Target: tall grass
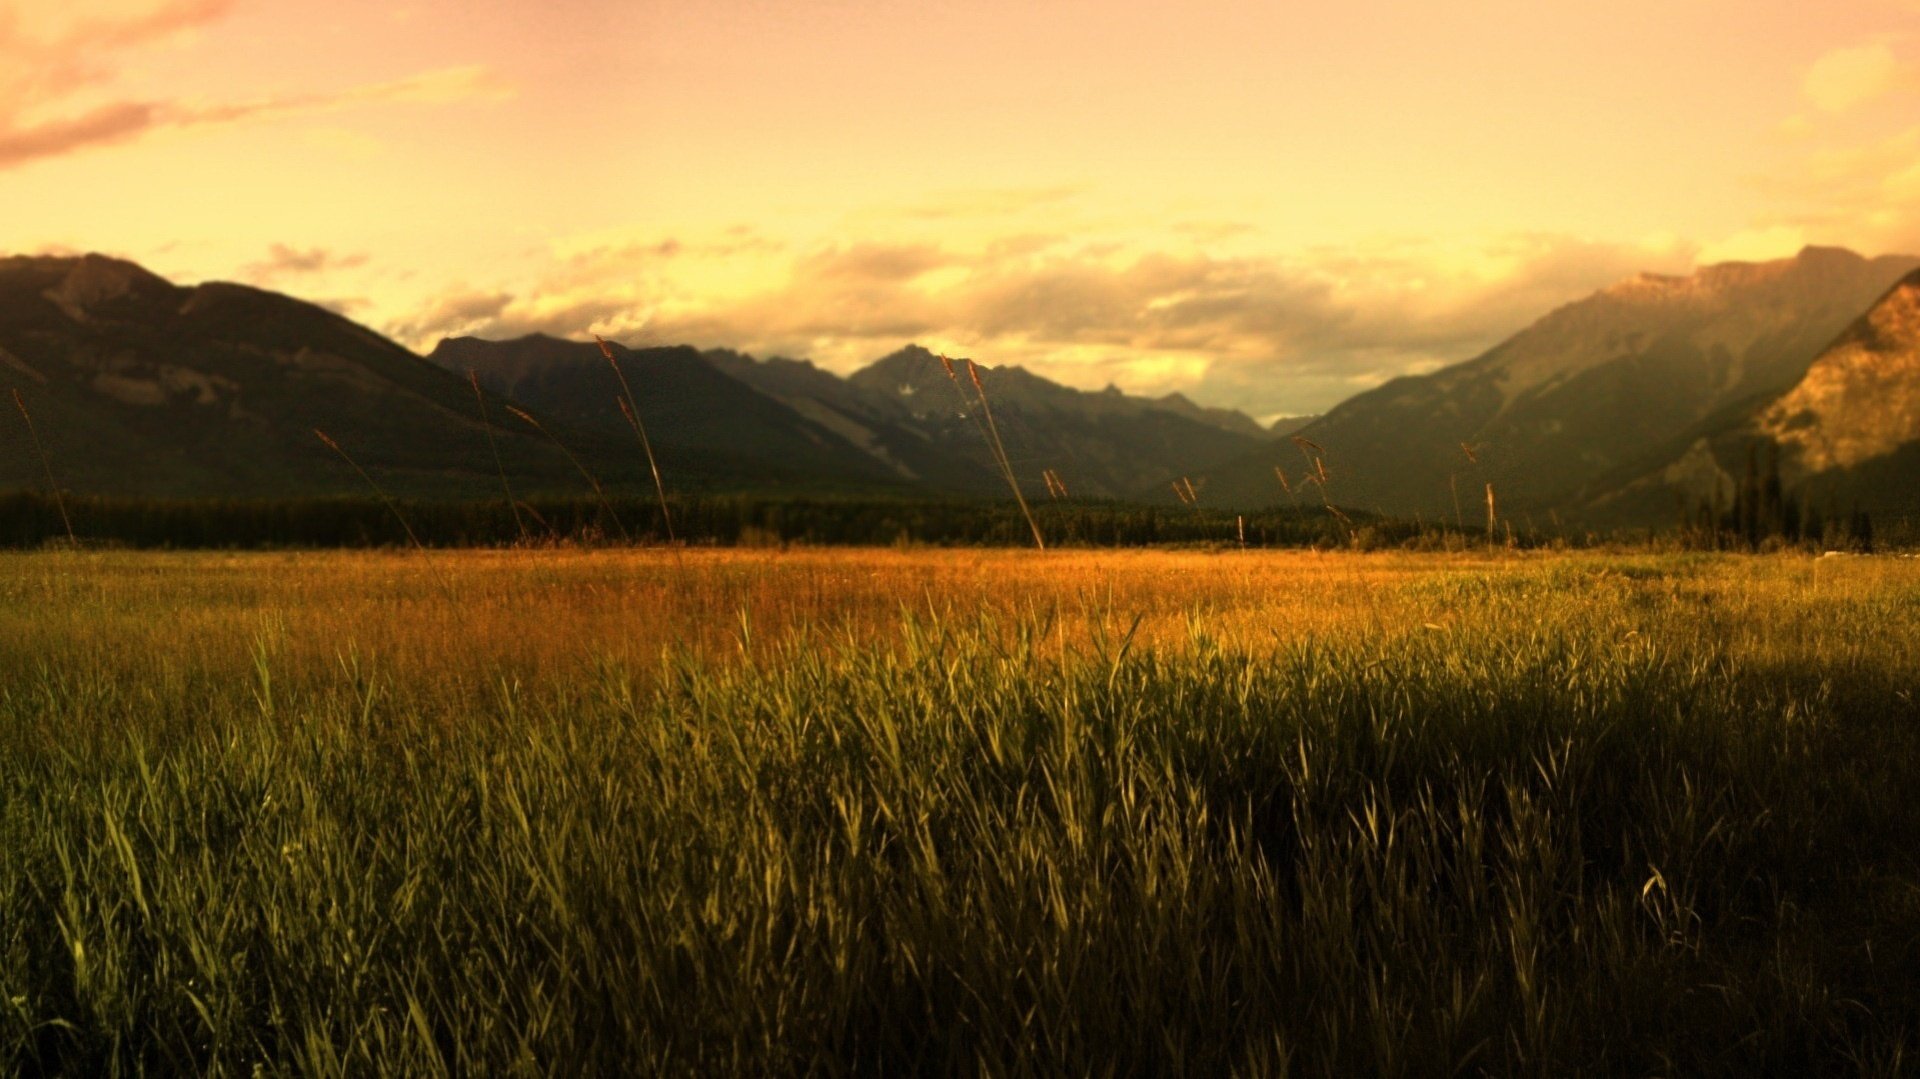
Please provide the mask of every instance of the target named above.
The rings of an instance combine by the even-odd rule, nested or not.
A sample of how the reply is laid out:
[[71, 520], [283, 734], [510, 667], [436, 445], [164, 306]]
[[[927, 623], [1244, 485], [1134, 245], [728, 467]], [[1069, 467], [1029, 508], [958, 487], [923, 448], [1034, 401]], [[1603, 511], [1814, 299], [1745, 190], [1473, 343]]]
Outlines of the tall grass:
[[342, 459], [364, 481], [402, 527], [411, 546], [417, 550], [424, 550], [424, 546], [407, 518], [398, 505], [362, 466], [333, 438], [318, 428], [313, 428], [314, 433], [320, 441]]
[[643, 450], [656, 491], [661, 516], [668, 542], [675, 543], [676, 537], [660, 471], [643, 423], [626, 377], [609, 343], [596, 334], [595, 339], [601, 352], [615, 374], [621, 390], [620, 409], [637, 437]]
[[483, 430], [502, 485], [503, 492], [521, 542], [527, 542], [528, 532], [522, 516], [520, 503], [515, 496], [500, 454], [486, 406], [485, 396], [475, 370], [469, 369], [468, 374], [477, 402]]
[[[977, 364], [969, 359], [964, 361], [984, 423], [984, 431], [988, 437], [991, 451], [1029, 527], [1036, 549], [1044, 550], [1046, 546], [1043, 535], [1025, 498], [999, 433]], [[941, 354], [938, 358], [943, 364], [949, 377], [958, 386], [954, 360]]]
[[570, 462], [588, 484], [602, 510], [614, 524], [624, 543], [631, 543], [631, 536], [614, 508], [597, 476], [555, 435], [551, 432], [534, 416], [522, 409], [509, 405], [507, 410], [546, 437]]
[[36, 428], [24, 399], [18, 388], [13, 388], [12, 398], [27, 427], [30, 441], [46, 479], [50, 496], [55, 501], [69, 545], [77, 548], [78, 544], [67, 508], [64, 494], [61, 490], [55, 477], [48, 457], [38, 437]]
[[[1693, 558], [1513, 560], [1488, 573], [1402, 559], [1019, 558], [872, 554], [753, 560], [690, 555], [691, 574], [656, 556], [473, 558], [448, 605], [388, 560], [97, 557], [85, 582], [16, 555], [5, 579], [34, 605], [0, 615], [0, 1069], [31, 1072], [580, 1073], [1898, 1074], [1911, 1068], [1920, 1021], [1920, 808], [1909, 795], [1920, 752], [1918, 581], [1905, 563], [1835, 564], [1812, 593], [1805, 562]], [[614, 627], [673, 644], [648, 656]], [[707, 613], [666, 629], [662, 603]]]

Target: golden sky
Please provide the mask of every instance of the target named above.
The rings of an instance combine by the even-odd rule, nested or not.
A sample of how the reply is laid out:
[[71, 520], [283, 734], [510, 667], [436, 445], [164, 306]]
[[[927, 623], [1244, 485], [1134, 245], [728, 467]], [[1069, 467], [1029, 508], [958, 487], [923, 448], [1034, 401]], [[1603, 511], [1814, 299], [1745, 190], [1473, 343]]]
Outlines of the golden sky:
[[913, 340], [1080, 385], [1192, 396], [1266, 415], [1315, 411], [1389, 376], [1467, 358], [1557, 305], [1639, 270], [1681, 272], [1703, 262], [1788, 255], [1807, 242], [1920, 253], [1920, 0], [1350, 0], [1340, 3], [1107, 0], [415, 0], [0, 0], [0, 252], [100, 250], [133, 258], [177, 280], [240, 279], [320, 301], [423, 349], [445, 334], [601, 333], [635, 343], [681, 342], [811, 358], [843, 372]]

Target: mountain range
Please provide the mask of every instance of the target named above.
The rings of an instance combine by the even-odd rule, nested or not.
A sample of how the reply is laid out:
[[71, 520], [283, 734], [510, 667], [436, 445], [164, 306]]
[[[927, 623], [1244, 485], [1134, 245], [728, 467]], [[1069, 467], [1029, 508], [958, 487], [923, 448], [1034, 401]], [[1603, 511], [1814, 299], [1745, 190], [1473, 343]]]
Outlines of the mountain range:
[[[1555, 310], [1483, 354], [1425, 375], [1395, 379], [1321, 415], [1264, 427], [1245, 415], [1172, 395], [1155, 398], [1064, 387], [1020, 368], [947, 362], [911, 345], [843, 377], [805, 361], [686, 346], [612, 349], [671, 490], [1002, 497], [1006, 481], [989, 447], [981, 389], [1022, 488], [1041, 497], [1050, 471], [1072, 496], [1170, 501], [1174, 479], [1191, 478], [1203, 504], [1245, 509], [1306, 498], [1395, 515], [1477, 520], [1488, 485], [1506, 514], [1552, 514], [1605, 526], [1670, 522], [1676, 502], [1725, 496], [1760, 445], [1775, 447], [1784, 481], [1812, 496], [1907, 512], [1920, 496], [1920, 259], [1811, 247], [1786, 260], [1708, 266], [1687, 277], [1640, 275]], [[0, 488], [42, 488], [41, 449], [66, 490], [171, 497], [278, 497], [363, 491], [362, 479], [314, 434], [321, 428], [387, 489], [420, 497], [493, 497], [504, 470], [522, 493], [584, 493], [582, 466], [614, 488], [640, 493], [649, 481], [608, 360], [593, 341], [447, 339], [423, 357], [337, 314], [280, 294], [229, 283], [179, 287], [129, 262], [92, 255], [0, 259], [0, 390], [17, 391], [33, 415], [40, 445], [30, 445], [24, 423], [0, 423]]]
[[[273, 292], [221, 282], [181, 288], [123, 259], [90, 256], [0, 259], [0, 391], [17, 391], [33, 417], [39, 448], [22, 422], [0, 423], [0, 488], [43, 488], [42, 448], [64, 490], [164, 497], [290, 497], [365, 491], [362, 478], [315, 434], [319, 429], [393, 493], [422, 497], [492, 497], [505, 471], [520, 494], [585, 493], [576, 463], [616, 489], [648, 490], [644, 459], [620, 406], [619, 382], [597, 344], [536, 335], [508, 341], [448, 339], [423, 357], [330, 311]], [[910, 346], [844, 379], [804, 363], [683, 347], [631, 349], [614, 345], [614, 354], [671, 489], [798, 493], [1000, 496], [1005, 485], [980, 430], [981, 415], [929, 351]], [[1073, 390], [1013, 367], [979, 369], [1021, 482], [1039, 494], [1049, 468], [1076, 494], [1113, 497], [1246, 452], [1271, 437], [1251, 418], [1173, 397], [1154, 399]]]

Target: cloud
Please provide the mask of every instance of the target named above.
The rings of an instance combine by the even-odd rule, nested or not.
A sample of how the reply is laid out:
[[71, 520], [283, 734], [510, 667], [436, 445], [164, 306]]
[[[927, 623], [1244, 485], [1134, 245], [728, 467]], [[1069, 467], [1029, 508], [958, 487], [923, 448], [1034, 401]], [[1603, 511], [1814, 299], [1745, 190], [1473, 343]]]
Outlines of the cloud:
[[616, 336], [634, 330], [639, 322], [619, 318], [630, 309], [621, 299], [603, 296], [523, 296], [507, 291], [478, 290], [462, 287], [436, 298], [411, 315], [387, 327], [388, 335], [421, 351], [429, 350], [437, 341], [448, 337], [477, 336], [499, 340], [539, 333], [562, 337], [580, 337], [599, 328]]
[[361, 267], [369, 260], [365, 254], [341, 255], [320, 246], [302, 250], [283, 243], [272, 243], [265, 259], [249, 264], [244, 268], [243, 273], [248, 280], [258, 283], [266, 283], [287, 277], [319, 274], [326, 271], [351, 269]]
[[1818, 58], [1808, 70], [1801, 85], [1805, 96], [1817, 108], [1828, 113], [1847, 112], [1878, 99], [1898, 87], [1905, 77], [1901, 63], [1896, 57], [1890, 42], [1883, 39], [1861, 45], [1833, 50]]
[[102, 64], [102, 58], [115, 51], [156, 43], [220, 20], [233, 10], [236, 0], [166, 0], [128, 3], [121, 0], [69, 0], [62, 3], [0, 5], [0, 114], [31, 108], [43, 101], [60, 98], [88, 86], [110, 81], [112, 70]]
[[501, 316], [514, 301], [513, 293], [499, 291], [477, 290], [461, 287], [434, 299], [407, 319], [389, 327], [389, 332], [399, 339], [416, 345], [443, 337], [465, 336], [492, 330]]
[[157, 109], [150, 104], [127, 102], [99, 107], [76, 117], [21, 127], [0, 126], [0, 171], [39, 158], [63, 155], [85, 147], [111, 145], [135, 138], [152, 128], [157, 121]]
[[[789, 252], [784, 271], [764, 286], [732, 290], [688, 286], [678, 277], [680, 261], [656, 257], [667, 241], [637, 239], [618, 248], [635, 258], [625, 266], [603, 246], [558, 264], [528, 288], [496, 292], [453, 290], [388, 328], [396, 337], [422, 349], [448, 334], [508, 337], [535, 331], [579, 338], [593, 331], [639, 344], [686, 344], [810, 358], [844, 372], [914, 340], [997, 364], [1013, 362], [1086, 389], [1115, 382], [1131, 392], [1189, 391], [1206, 400], [1265, 414], [1321, 411], [1365, 384], [1470, 358], [1554, 308], [1641, 270], [1684, 271], [1692, 266], [1692, 250], [1674, 244], [1614, 245], [1550, 235], [1515, 236], [1465, 251], [1406, 243], [1275, 257], [1225, 257], [1017, 234], [964, 250], [927, 243], [828, 244]], [[686, 240], [675, 251], [699, 249]]]
[[510, 96], [513, 89], [485, 67], [463, 66], [418, 73], [394, 80], [326, 91], [214, 102], [146, 99], [111, 92], [116, 60], [130, 50], [152, 46], [215, 23], [234, 9], [234, 0], [163, 0], [141, 3], [77, 0], [71, 3], [39, 5], [0, 4], [0, 170], [89, 149], [125, 143], [161, 130], [182, 130], [330, 112], [382, 104], [433, 106]]
[[1824, 148], [1803, 155], [1778, 174], [1760, 179], [1757, 187], [1773, 206], [1754, 227], [1762, 229], [1794, 230], [1821, 243], [1844, 243], [1860, 247], [1871, 253], [1920, 253], [1920, 125], [1872, 137], [1861, 142]]

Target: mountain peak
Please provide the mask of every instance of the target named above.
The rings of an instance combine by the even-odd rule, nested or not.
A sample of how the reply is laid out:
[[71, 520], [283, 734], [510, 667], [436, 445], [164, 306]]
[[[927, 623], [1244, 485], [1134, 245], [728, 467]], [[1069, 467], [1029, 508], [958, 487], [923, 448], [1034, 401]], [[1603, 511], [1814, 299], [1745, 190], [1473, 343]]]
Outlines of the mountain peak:
[[64, 273], [44, 294], [76, 322], [83, 322], [104, 307], [126, 301], [166, 301], [180, 291], [170, 283], [133, 262], [108, 256], [90, 253], [76, 258], [56, 259], [48, 262], [48, 268], [64, 267]]
[[1851, 265], [1867, 261], [1863, 256], [1847, 248], [1838, 246], [1826, 246], [1809, 244], [1803, 247], [1794, 257], [1794, 261], [1802, 263], [1820, 263], [1832, 265]]

